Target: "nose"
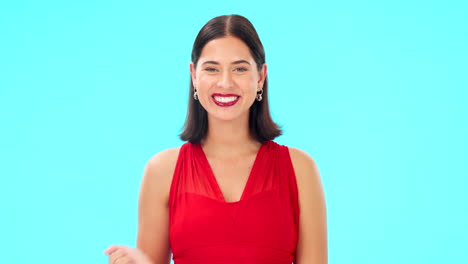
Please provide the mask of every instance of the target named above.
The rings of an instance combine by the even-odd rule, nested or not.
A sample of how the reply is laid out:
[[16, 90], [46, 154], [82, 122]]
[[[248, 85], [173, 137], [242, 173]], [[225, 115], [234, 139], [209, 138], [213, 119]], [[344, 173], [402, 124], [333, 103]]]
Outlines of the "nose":
[[230, 89], [232, 88], [234, 83], [232, 77], [232, 76], [230, 71], [224, 71], [218, 83], [219, 87], [225, 89]]

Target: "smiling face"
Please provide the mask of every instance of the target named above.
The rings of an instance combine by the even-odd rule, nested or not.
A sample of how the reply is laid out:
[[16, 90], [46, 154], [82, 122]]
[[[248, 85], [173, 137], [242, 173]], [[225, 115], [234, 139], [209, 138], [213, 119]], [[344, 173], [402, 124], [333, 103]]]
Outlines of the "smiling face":
[[249, 114], [249, 109], [254, 102], [258, 91], [263, 87], [266, 75], [266, 64], [262, 65], [260, 73], [248, 47], [240, 38], [229, 36], [210, 40], [204, 47], [201, 54], [195, 69], [193, 62], [190, 63], [190, 71], [193, 84], [197, 91], [198, 98], [200, 103], [207, 112], [209, 117], [224, 120], [233, 120], [244, 117]]

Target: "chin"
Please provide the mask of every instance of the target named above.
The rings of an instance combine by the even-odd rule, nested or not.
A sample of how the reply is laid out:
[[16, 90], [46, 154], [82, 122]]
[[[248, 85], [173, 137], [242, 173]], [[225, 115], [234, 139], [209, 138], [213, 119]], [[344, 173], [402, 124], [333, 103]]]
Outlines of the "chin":
[[[236, 113], [221, 113], [217, 112], [219, 113], [214, 113], [212, 114], [208, 113], [209, 117], [210, 118], [214, 120], [227, 121], [234, 121], [242, 118], [243, 116], [242, 114]], [[247, 114], [248, 116], [248, 113]]]
[[228, 121], [234, 121], [240, 118], [240, 116], [223, 115], [213, 115], [212, 118], [213, 120]]

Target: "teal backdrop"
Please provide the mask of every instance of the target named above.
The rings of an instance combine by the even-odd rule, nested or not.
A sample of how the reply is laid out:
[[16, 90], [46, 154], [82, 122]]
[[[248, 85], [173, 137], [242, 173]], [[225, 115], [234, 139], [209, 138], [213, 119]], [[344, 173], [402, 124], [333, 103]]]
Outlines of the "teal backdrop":
[[179, 146], [183, 143], [177, 136], [184, 121], [188, 97], [190, 52], [197, 33], [208, 20], [218, 15], [239, 14], [247, 17], [255, 26], [265, 47], [270, 89], [271, 109], [274, 118], [284, 129], [284, 135], [276, 139], [278, 143], [299, 148], [309, 153], [316, 161], [323, 181], [328, 211], [329, 263], [389, 264], [400, 263], [468, 263], [468, 146], [467, 142], [468, 84], [468, 5], [466, 1], [228, 1], [223, 2], [205, 1], [21, 1], [0, 2], [0, 263], [108, 263], [103, 250], [112, 244], [136, 245], [138, 193], [144, 166], [151, 156], [164, 149]]

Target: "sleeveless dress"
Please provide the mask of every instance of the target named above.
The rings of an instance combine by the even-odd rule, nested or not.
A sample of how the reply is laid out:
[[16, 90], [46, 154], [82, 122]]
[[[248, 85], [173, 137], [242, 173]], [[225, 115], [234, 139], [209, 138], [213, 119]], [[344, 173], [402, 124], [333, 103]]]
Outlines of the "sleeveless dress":
[[174, 264], [290, 264], [295, 261], [295, 254], [298, 240], [299, 222], [299, 214], [298, 193], [295, 175], [290, 156], [288, 147], [270, 140], [262, 144], [258, 152], [240, 200], [235, 202], [226, 202], [203, 150], [200, 144], [185, 143], [181, 146], [170, 189], [169, 200], [169, 227], [170, 243]]

